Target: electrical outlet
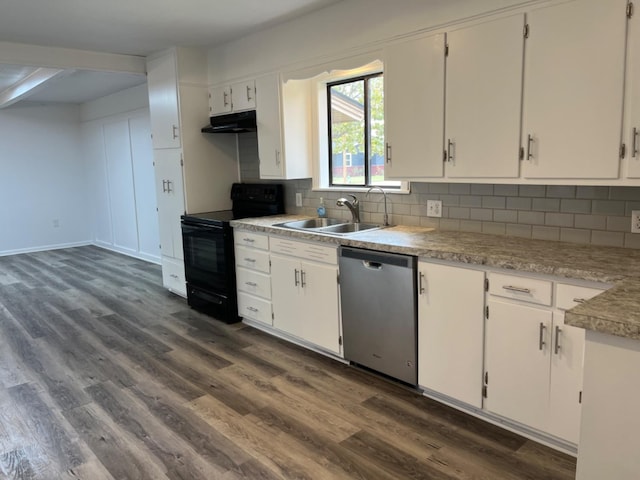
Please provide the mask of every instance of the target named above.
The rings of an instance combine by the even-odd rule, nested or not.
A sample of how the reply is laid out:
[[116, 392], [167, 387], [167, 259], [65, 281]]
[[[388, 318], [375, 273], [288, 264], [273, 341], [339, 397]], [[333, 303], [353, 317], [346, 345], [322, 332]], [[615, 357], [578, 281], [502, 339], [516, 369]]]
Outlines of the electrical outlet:
[[436, 200], [427, 200], [427, 216], [430, 217], [442, 217], [442, 201]]
[[295, 196], [295, 199], [296, 207], [302, 207], [303, 205], [302, 194], [301, 192], [297, 192]]
[[631, 232], [634, 233], [640, 233], [640, 210], [636, 210], [631, 212]]

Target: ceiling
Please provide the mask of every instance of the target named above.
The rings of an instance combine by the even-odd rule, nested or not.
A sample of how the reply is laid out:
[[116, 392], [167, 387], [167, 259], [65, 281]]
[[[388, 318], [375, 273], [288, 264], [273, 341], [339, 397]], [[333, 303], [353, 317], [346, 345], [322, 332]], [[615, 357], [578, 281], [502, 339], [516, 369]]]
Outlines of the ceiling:
[[[107, 2], [94, 0], [61, 0], [42, 2], [19, 0], [2, 0], [2, 14], [0, 18], [0, 41], [142, 56], [173, 46], [198, 47], [211, 47], [223, 44], [258, 30], [264, 29], [343, 0], [111, 0]], [[79, 103], [106, 95], [145, 82], [144, 76], [119, 73], [87, 71], [73, 71], [47, 81], [26, 97], [30, 101]], [[34, 71], [31, 67], [0, 64], [0, 94]]]

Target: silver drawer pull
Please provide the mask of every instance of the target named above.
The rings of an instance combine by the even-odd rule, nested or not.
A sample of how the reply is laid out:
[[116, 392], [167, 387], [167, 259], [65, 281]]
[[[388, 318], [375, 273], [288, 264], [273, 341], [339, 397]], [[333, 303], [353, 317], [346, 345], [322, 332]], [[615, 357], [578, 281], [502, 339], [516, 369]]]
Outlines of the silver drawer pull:
[[256, 259], [250, 258], [244, 258], [244, 260], [251, 263], [255, 263], [256, 261]]
[[531, 290], [527, 288], [520, 287], [508, 285], [501, 287], [506, 290], [521, 293], [527, 293], [527, 294], [531, 293]]
[[252, 287], [257, 287], [257, 283], [253, 282], [245, 282], [245, 285]]
[[561, 348], [559, 341], [559, 338], [562, 331], [559, 326], [555, 326], [555, 343], [554, 352], [557, 356], [559, 352]]
[[579, 304], [587, 302], [586, 301], [586, 299], [582, 298], [574, 298], [573, 301], [574, 302]]
[[255, 239], [249, 238], [243, 238], [243, 240], [244, 242], [253, 243], [255, 242]]
[[170, 277], [176, 279], [180, 278], [179, 277], [178, 275], [174, 274], [170, 274]]
[[249, 306], [245, 308], [248, 308], [246, 309], [252, 312], [257, 313], [259, 310], [254, 307]]

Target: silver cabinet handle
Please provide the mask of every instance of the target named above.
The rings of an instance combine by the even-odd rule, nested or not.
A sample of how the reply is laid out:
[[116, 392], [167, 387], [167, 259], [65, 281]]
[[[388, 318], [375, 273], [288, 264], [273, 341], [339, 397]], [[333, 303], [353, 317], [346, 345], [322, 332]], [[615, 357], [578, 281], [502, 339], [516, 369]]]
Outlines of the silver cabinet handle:
[[166, 184], [167, 182], [168, 181], [163, 179], [162, 182], [163, 188], [162, 186], [163, 190], [163, 193], [166, 193], [167, 191]]
[[559, 352], [559, 351], [561, 347], [559, 343], [559, 338], [560, 334], [562, 331], [559, 326], [556, 326], [555, 329], [555, 341], [554, 352], [557, 356]]
[[280, 151], [276, 149], [275, 151], [276, 165], [280, 166]]
[[424, 294], [426, 290], [425, 289], [423, 283], [424, 277], [425, 277], [424, 273], [420, 272], [419, 275], [419, 293], [420, 295]]
[[299, 284], [299, 273], [298, 269], [294, 269], [294, 285], [297, 287]]
[[528, 133], [527, 140], [527, 151], [526, 158], [527, 160], [531, 160], [533, 158], [533, 154], [532, 145], [534, 141], [534, 139], [532, 135]]
[[250, 258], [244, 258], [245, 261], [251, 263], [255, 263], [256, 261], [256, 259]]
[[171, 187], [171, 186], [173, 182], [171, 180], [167, 180], [167, 188], [166, 192], [169, 193], [171, 193], [173, 191]]
[[229, 105], [229, 101], [228, 100], [229, 95], [226, 91], [224, 92], [223, 93], [223, 103], [225, 107]]
[[251, 88], [248, 84], [246, 88], [247, 101], [251, 101], [252, 99], [250, 94], [251, 92]]
[[635, 158], [640, 152], [640, 148], [638, 144], [638, 140], [640, 136], [640, 130], [636, 127], [633, 128], [632, 143], [632, 157]]
[[544, 340], [544, 332], [546, 328], [546, 327], [543, 322], [540, 322], [539, 329], [539, 350], [543, 350], [544, 345], [546, 344]]
[[300, 270], [301, 283], [301, 287], [304, 288], [306, 287], [306, 273], [304, 270]]
[[582, 298], [574, 298], [573, 301], [574, 302], [579, 304], [587, 302], [586, 301], [586, 299]]
[[180, 278], [177, 276], [179, 275], [174, 274], [170, 274], [170, 277], [176, 279]]
[[245, 308], [250, 311], [255, 313], [259, 312], [259, 309], [258, 309], [254, 307], [249, 306]]
[[447, 144], [447, 162], [452, 162], [454, 159], [453, 153], [452, 153], [455, 147], [455, 143], [450, 139], [448, 139]]
[[391, 163], [391, 146], [388, 142], [385, 144], [386, 152], [386, 163]]
[[250, 281], [246, 282], [245, 281], [245, 285], [252, 287], [257, 287], [257, 283], [253, 282], [248, 282]]
[[520, 287], [508, 285], [501, 287], [506, 290], [511, 291], [530, 294], [531, 290], [527, 288]]
[[178, 132], [177, 134], [178, 128], [176, 125], [172, 125], [173, 137], [173, 139], [177, 139], [178, 137]]
[[244, 242], [253, 243], [255, 242], [255, 239], [249, 238], [244, 238], [242, 239]]

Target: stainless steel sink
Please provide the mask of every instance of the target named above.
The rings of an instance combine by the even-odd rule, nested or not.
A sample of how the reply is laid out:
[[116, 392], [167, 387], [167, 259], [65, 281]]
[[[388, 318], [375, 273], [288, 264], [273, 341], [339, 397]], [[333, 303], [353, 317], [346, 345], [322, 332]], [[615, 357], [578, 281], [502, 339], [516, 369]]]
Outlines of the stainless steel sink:
[[293, 221], [274, 224], [275, 227], [287, 228], [305, 231], [312, 231], [315, 233], [320, 233], [338, 235], [347, 235], [363, 231], [379, 229], [381, 226], [376, 224], [360, 223], [348, 223], [341, 219], [327, 218], [312, 218], [312, 219]]
[[309, 229], [316, 229], [335, 225], [344, 223], [344, 220], [331, 218], [313, 218], [311, 219], [303, 220], [286, 222], [274, 225], [274, 226], [287, 228], [300, 229], [306, 230]]
[[359, 232], [363, 231], [379, 229], [380, 225], [375, 224], [359, 223], [344, 223], [341, 224], [330, 226], [322, 229], [322, 232], [328, 233], [339, 234], [346, 234]]

